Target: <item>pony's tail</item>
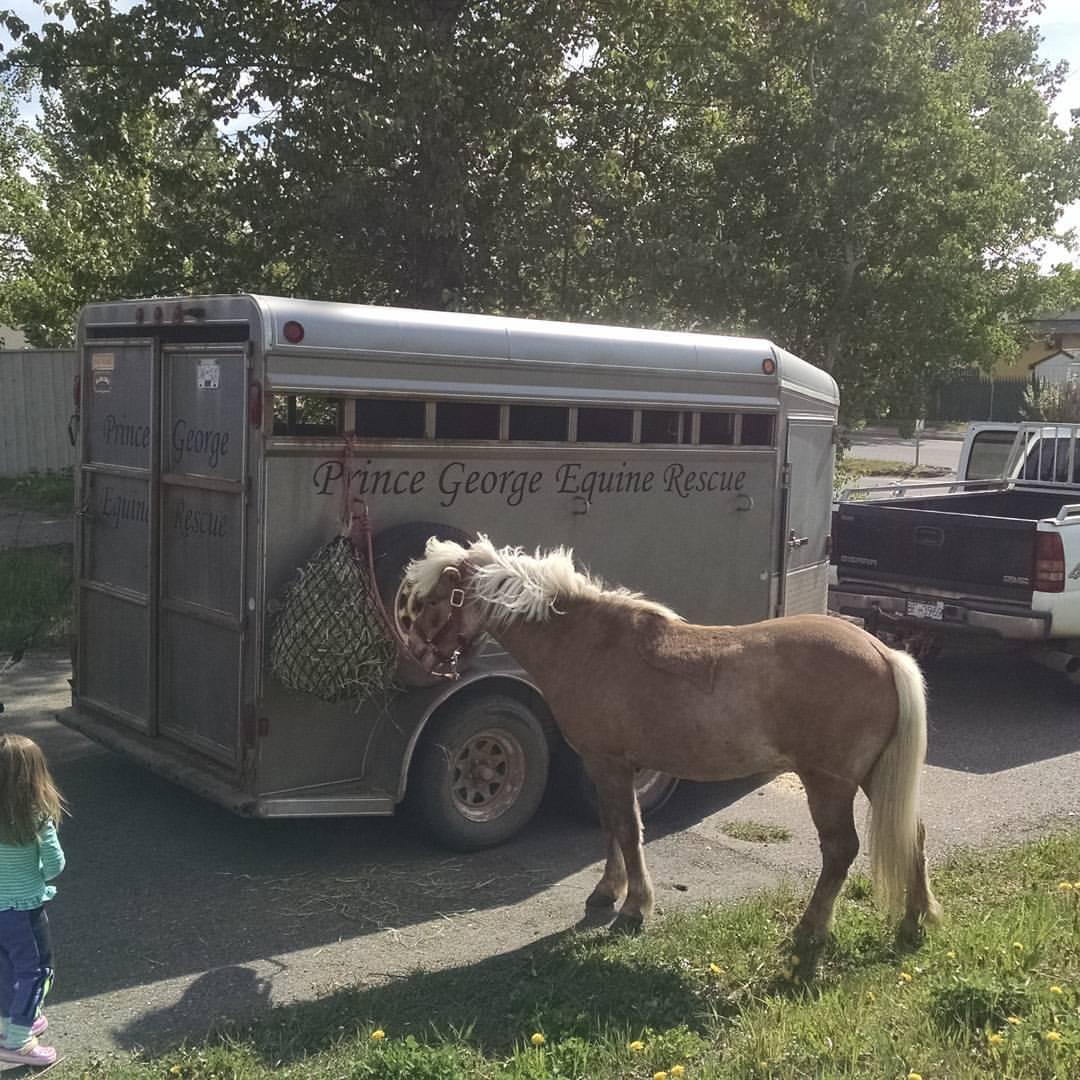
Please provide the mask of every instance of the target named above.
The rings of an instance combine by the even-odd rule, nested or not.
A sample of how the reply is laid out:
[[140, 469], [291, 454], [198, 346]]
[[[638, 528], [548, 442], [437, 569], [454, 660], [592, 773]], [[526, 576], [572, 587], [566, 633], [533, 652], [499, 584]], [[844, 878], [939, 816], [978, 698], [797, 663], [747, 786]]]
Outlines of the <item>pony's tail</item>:
[[927, 742], [926, 682], [917, 663], [909, 654], [879, 645], [879, 649], [891, 668], [898, 701], [898, 716], [895, 732], [873, 767], [864, 786], [871, 804], [869, 836], [872, 872], [877, 899], [887, 912], [898, 916], [904, 909], [906, 896], [908, 909], [934, 922], [940, 918], [940, 907], [930, 890], [923, 847], [923, 830], [919, 815], [919, 799]]

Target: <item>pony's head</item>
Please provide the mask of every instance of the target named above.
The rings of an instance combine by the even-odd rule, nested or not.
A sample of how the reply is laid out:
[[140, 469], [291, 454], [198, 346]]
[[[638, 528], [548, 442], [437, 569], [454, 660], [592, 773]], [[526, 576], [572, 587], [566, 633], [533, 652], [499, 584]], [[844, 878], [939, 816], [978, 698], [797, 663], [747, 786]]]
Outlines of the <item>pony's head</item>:
[[495, 549], [486, 536], [482, 536], [467, 548], [455, 542], [431, 537], [426, 544], [424, 556], [409, 563], [405, 572], [407, 594], [406, 609], [408, 616], [408, 649], [427, 672], [456, 679], [458, 659], [482, 636], [485, 625], [483, 606], [469, 601], [467, 593], [468, 580], [479, 566], [494, 558]]

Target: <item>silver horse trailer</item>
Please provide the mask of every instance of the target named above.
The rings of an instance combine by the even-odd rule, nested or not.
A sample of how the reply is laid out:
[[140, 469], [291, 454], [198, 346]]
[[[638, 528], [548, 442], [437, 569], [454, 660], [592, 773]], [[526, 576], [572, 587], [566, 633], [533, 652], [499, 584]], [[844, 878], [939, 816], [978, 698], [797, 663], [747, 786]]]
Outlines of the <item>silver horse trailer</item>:
[[[425, 682], [402, 660], [398, 690], [362, 701], [329, 702], [280, 684], [267, 662], [278, 598], [311, 556], [337, 534], [349, 499], [363, 499], [373, 527], [374, 574], [390, 623], [399, 618], [401, 570], [433, 533], [453, 539], [486, 532], [497, 544], [573, 547], [579, 562], [606, 580], [643, 591], [698, 623], [733, 624], [825, 609], [837, 388], [830, 376], [764, 340], [233, 295], [100, 303], [85, 307], [79, 323], [81, 423], [77, 485], [77, 624], [72, 707], [61, 714], [63, 723], [238, 812], [265, 817], [392, 814], [408, 794], [439, 837], [463, 849], [502, 841], [528, 821], [548, 780], [549, 762], [569, 757], [529, 676], [496, 650], [480, 654], [457, 681]], [[642, 773], [639, 792], [646, 809], [671, 790], [670, 778]]]

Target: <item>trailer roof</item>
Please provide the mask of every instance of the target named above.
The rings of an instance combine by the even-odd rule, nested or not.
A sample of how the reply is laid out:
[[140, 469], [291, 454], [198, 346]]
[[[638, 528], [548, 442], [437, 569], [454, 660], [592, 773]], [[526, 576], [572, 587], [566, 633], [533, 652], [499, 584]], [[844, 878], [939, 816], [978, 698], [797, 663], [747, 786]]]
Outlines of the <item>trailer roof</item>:
[[[162, 307], [167, 314], [179, 305], [186, 311], [201, 307], [205, 323], [245, 320], [258, 323], [264, 348], [275, 355], [311, 357], [323, 352], [341, 358], [391, 357], [395, 355], [553, 366], [565, 364], [650, 371], [669, 375], [681, 371], [698, 376], [731, 375], [772, 382], [836, 404], [839, 396], [833, 377], [765, 339], [468, 314], [242, 294], [229, 296], [183, 297], [95, 304], [83, 308], [83, 327], [131, 326], [138, 308]], [[295, 345], [285, 339], [283, 329], [287, 322], [299, 322], [303, 328], [303, 340]], [[776, 368], [771, 374], [762, 369], [764, 360], [773, 360]]]

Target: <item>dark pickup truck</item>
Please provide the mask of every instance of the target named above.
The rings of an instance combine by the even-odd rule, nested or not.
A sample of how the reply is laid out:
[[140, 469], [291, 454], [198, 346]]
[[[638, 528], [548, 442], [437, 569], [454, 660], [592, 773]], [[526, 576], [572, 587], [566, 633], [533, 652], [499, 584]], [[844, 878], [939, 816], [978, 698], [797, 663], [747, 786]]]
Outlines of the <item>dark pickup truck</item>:
[[830, 590], [830, 609], [862, 618], [869, 628], [905, 642], [917, 652], [931, 652], [950, 634], [983, 634], [1032, 644], [1035, 657], [1061, 670], [1080, 674], [1080, 450], [1077, 425], [1019, 424], [1002, 475], [992, 480], [942, 482], [881, 489], [850, 489], [841, 496], [833, 514], [832, 557], [837, 580]]

